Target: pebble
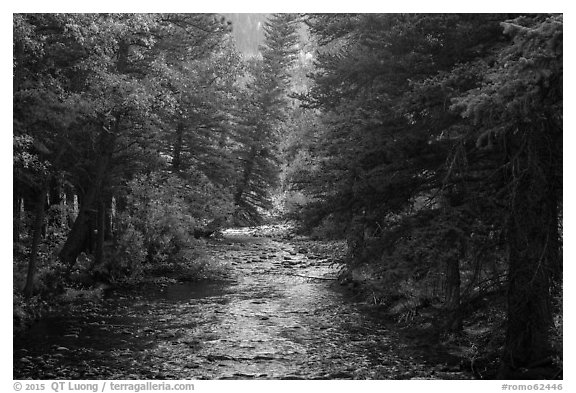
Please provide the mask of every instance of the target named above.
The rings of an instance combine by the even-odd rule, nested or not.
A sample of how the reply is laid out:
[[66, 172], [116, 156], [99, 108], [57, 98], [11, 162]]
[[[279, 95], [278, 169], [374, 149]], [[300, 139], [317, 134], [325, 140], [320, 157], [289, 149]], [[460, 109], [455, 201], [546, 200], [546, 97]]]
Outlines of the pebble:
[[253, 360], [274, 360], [275, 358], [275, 357], [268, 355], [258, 355], [254, 357]]

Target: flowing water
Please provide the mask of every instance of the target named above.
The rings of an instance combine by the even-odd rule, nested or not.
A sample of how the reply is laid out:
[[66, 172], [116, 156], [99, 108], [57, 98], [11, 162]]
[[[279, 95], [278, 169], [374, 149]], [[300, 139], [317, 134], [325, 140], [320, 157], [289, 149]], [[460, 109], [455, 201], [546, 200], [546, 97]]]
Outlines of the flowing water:
[[83, 312], [43, 319], [14, 341], [14, 379], [53, 379], [390, 379], [433, 378], [436, 369], [437, 378], [468, 378], [455, 370], [440, 375], [449, 368], [410, 348], [395, 331], [394, 326], [364, 312], [340, 288], [334, 280], [338, 268], [322, 255], [310, 253], [287, 241], [253, 236], [242, 230], [228, 230], [223, 241], [210, 243], [210, 253], [222, 263], [230, 278], [224, 281], [179, 283], [155, 287], [144, 287], [139, 291], [127, 293], [112, 293], [105, 302]]

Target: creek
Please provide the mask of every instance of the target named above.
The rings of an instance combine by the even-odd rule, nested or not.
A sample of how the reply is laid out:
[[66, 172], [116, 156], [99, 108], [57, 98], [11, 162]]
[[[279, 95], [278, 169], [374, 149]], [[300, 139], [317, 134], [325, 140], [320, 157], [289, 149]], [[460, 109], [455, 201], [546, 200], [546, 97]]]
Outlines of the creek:
[[208, 242], [208, 252], [224, 266], [228, 278], [222, 280], [175, 283], [109, 293], [105, 300], [89, 309], [42, 319], [14, 341], [14, 379], [364, 379], [406, 379], [435, 378], [465, 379], [471, 377], [453, 367], [453, 359], [437, 358], [416, 349], [395, 330], [394, 324], [363, 310], [335, 280], [339, 266], [330, 258], [303, 248], [297, 244], [280, 238], [257, 237], [245, 229], [227, 230], [223, 239]]

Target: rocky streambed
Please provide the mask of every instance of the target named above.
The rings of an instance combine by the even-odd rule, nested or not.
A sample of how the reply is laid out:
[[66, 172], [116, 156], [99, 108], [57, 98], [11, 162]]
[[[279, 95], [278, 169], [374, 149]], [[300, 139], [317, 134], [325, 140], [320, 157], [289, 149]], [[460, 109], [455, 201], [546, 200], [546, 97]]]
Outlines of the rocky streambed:
[[448, 359], [438, 358], [416, 348], [396, 331], [393, 324], [362, 310], [335, 280], [339, 267], [334, 258], [335, 251], [331, 247], [315, 248], [313, 242], [296, 242], [274, 234], [268, 236], [252, 229], [226, 230], [222, 239], [208, 242], [209, 254], [222, 265], [227, 278], [214, 281], [172, 283], [111, 292], [103, 302], [89, 305], [85, 309], [43, 319], [14, 341], [14, 379], [421, 379], [460, 379], [471, 378]]

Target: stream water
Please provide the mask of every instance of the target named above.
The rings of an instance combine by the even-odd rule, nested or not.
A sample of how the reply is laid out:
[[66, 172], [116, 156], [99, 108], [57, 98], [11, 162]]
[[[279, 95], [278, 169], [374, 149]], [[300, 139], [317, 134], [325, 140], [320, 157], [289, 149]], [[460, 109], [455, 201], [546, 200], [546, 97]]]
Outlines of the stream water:
[[229, 230], [222, 241], [209, 243], [209, 252], [225, 266], [229, 279], [221, 281], [170, 284], [128, 293], [113, 293], [102, 303], [89, 310], [43, 319], [14, 341], [14, 379], [352, 379], [469, 378], [448, 363], [439, 361], [410, 347], [394, 329], [393, 325], [362, 311], [349, 298], [334, 281], [338, 268], [322, 255], [299, 250], [298, 246], [287, 241], [263, 237], [255, 237], [241, 230]]

